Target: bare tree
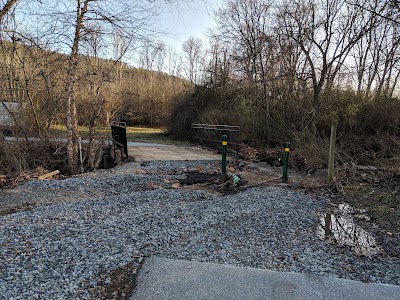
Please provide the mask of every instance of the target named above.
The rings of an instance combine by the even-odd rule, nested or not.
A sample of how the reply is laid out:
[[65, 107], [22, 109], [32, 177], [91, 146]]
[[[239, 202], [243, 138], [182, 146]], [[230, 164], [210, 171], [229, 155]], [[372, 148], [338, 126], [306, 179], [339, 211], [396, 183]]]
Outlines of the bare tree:
[[[151, 31], [151, 27], [146, 27], [153, 14], [154, 3], [146, 2], [140, 4], [127, 1], [120, 1], [115, 5], [106, 1], [86, 0], [75, 0], [76, 7], [73, 27], [68, 27], [72, 30], [72, 40], [69, 57], [67, 77], [65, 90], [66, 108], [66, 118], [68, 142], [68, 165], [71, 173], [75, 173], [77, 168], [77, 115], [75, 95], [75, 89], [79, 58], [80, 49], [80, 45], [86, 37], [95, 31], [97, 31], [99, 35], [111, 37], [113, 32], [117, 30], [125, 36], [129, 36], [131, 39], [135, 38], [140, 39], [147, 31]], [[89, 25], [95, 21], [98, 26], [94, 28]], [[69, 19], [63, 20], [67, 26], [70, 24]]]
[[[229, 0], [225, 7], [218, 9], [216, 16], [219, 27], [216, 36], [222, 43], [229, 46], [229, 53], [228, 58], [230, 71], [235, 73], [236, 80], [240, 80], [245, 88], [246, 93], [251, 100], [253, 108], [253, 114], [252, 119], [254, 123], [254, 128], [260, 128], [256, 123], [263, 123], [262, 131], [269, 130], [271, 125], [270, 118], [271, 111], [270, 107], [271, 103], [276, 97], [276, 90], [275, 80], [281, 76], [281, 71], [278, 66], [278, 58], [280, 55], [277, 41], [278, 35], [275, 34], [275, 12], [273, 9], [273, 1], [265, 0], [253, 0], [251, 1]], [[224, 67], [225, 71], [229, 70]]]
[[182, 57], [171, 47], [170, 46], [167, 50], [166, 57], [167, 70], [168, 74], [177, 76], [181, 76], [180, 71], [181, 66], [182, 62]]
[[211, 44], [208, 56], [209, 58], [209, 66], [206, 70], [208, 74], [208, 80], [207, 84], [211, 87], [222, 90], [222, 92], [226, 92], [228, 88], [228, 84], [230, 79], [231, 73], [229, 58], [229, 53], [228, 46], [221, 43], [218, 39], [214, 39]]
[[151, 40], [146, 40], [143, 44], [142, 48], [139, 52], [139, 63], [141, 67], [150, 70], [156, 70], [161, 73], [164, 69], [165, 60], [166, 52], [166, 47], [165, 43], [161, 41], [155, 42], [149, 41]]
[[314, 129], [320, 115], [321, 107], [321, 93], [324, 87], [328, 88], [332, 87], [339, 72], [342, 68], [351, 50], [357, 43], [364, 36], [370, 31], [373, 26], [371, 15], [365, 16], [360, 8], [346, 4], [346, 1], [340, 0], [319, 0], [309, 1], [302, 0], [294, 2], [288, 3], [285, 6], [284, 16], [286, 21], [286, 29], [287, 35], [295, 41], [301, 49], [307, 62], [308, 71], [308, 75], [312, 82], [313, 94], [313, 112], [311, 123]]
[[[387, 21], [392, 22], [395, 24], [400, 25], [400, 5], [398, 0], [392, 0], [378, 1], [376, 0], [368, 2], [360, 2], [353, 0], [349, 0], [345, 2], [357, 7], [379, 18], [381, 18]], [[385, 9], [379, 9], [383, 7]]]
[[0, 11], [0, 20], [2, 20], [4, 16], [8, 13], [17, 2], [19, 0], [8, 0], [3, 6], [1, 10]]
[[88, 68], [88, 72], [81, 74], [85, 79], [83, 83], [85, 90], [89, 87], [89, 91], [85, 91], [88, 96], [89, 113], [86, 122], [89, 127], [89, 142], [87, 147], [88, 167], [91, 170], [95, 168], [95, 155], [100, 145], [96, 140], [96, 126], [98, 125], [101, 114], [105, 111], [106, 105], [110, 97], [109, 91], [113, 85], [121, 82], [120, 78], [121, 74], [121, 60], [127, 51], [131, 43], [128, 37], [123, 37], [117, 30], [114, 34], [118, 37], [113, 37], [113, 41], [118, 41], [117, 50], [115, 49], [116, 45], [113, 44], [115, 52], [113, 61], [108, 63], [101, 59], [99, 55], [101, 48], [107, 46], [107, 41], [103, 40], [104, 36], [102, 36], [99, 24], [95, 23], [91, 23], [91, 28], [90, 33], [86, 34], [83, 44], [87, 49], [87, 54], [85, 57], [85, 64]]
[[368, 14], [372, 14], [372, 26], [370, 31], [356, 44], [351, 53], [354, 60], [357, 91], [358, 95], [371, 96], [378, 96], [392, 97], [399, 77], [399, 58], [400, 36], [398, 29], [398, 25], [391, 19], [381, 17], [384, 15], [393, 17], [393, 8], [388, 2], [378, 1], [374, 6], [370, 5], [367, 10], [363, 7], [364, 13]]
[[77, 119], [77, 115], [75, 99], [75, 91], [76, 75], [78, 64], [79, 45], [82, 36], [82, 32], [84, 28], [85, 20], [84, 18], [88, 11], [88, 7], [91, 0], [76, 0], [76, 8], [75, 29], [71, 51], [69, 55], [67, 76], [66, 85], [66, 120], [68, 143], [67, 147], [68, 155], [68, 169], [72, 174], [76, 173], [78, 164], [77, 160], [78, 156], [78, 152]]
[[182, 48], [186, 56], [187, 62], [189, 66], [188, 67], [188, 75], [189, 79], [192, 83], [196, 83], [197, 81], [198, 72], [198, 68], [201, 58], [202, 45], [202, 41], [193, 37], [190, 37], [183, 43]]

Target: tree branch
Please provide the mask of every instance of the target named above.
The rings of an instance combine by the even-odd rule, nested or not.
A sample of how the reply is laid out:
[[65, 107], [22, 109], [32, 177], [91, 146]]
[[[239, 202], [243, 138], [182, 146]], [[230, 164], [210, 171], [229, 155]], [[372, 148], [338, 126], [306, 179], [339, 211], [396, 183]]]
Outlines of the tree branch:
[[16, 3], [19, 0], [10, 0], [6, 2], [6, 3], [0, 11], [0, 20], [4, 19], [3, 18], [11, 9]]

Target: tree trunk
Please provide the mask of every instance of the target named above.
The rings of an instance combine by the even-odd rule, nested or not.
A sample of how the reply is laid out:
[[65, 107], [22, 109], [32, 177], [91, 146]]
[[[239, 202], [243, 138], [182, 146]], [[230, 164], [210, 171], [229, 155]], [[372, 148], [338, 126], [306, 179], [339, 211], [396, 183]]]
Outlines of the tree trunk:
[[103, 110], [104, 106], [104, 102], [101, 98], [100, 93], [100, 87], [97, 87], [95, 93], [93, 105], [93, 113], [90, 122], [89, 129], [89, 133], [88, 156], [88, 166], [90, 170], [94, 170], [95, 166], [96, 142], [95, 139], [96, 130], [95, 129], [99, 119], [102, 110]]
[[[68, 143], [67, 147], [68, 159], [68, 169], [71, 174], [75, 174], [77, 170], [77, 156], [78, 152], [77, 141], [77, 119], [75, 102], [74, 95], [75, 94], [74, 87], [76, 74], [74, 68], [69, 68], [66, 91], [66, 122]], [[70, 64], [74, 64], [72, 61]]]
[[70, 174], [76, 174], [78, 166], [78, 154], [77, 131], [77, 115], [75, 99], [75, 91], [76, 73], [78, 62], [78, 50], [81, 37], [81, 30], [83, 27], [84, 16], [87, 11], [89, 0], [85, 0], [83, 3], [83, 7], [81, 7], [81, 0], [77, 0], [77, 9], [74, 39], [71, 52], [69, 57], [67, 78], [66, 87], [66, 122], [68, 143], [67, 147], [68, 159], [68, 167]]

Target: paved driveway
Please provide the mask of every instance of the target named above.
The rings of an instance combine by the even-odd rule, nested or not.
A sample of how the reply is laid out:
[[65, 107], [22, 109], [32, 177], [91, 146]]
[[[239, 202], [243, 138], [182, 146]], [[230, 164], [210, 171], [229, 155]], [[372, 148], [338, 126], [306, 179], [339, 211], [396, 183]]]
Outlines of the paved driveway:
[[400, 286], [374, 283], [364, 283], [352, 280], [291, 272], [281, 272], [244, 267], [239, 267], [209, 263], [152, 257], [146, 261], [139, 273], [136, 289], [131, 299], [151, 300], [155, 299], [172, 300], [198, 300], [202, 299], [213, 300], [298, 300], [373, 300], [377, 299], [394, 300], [400, 299]]

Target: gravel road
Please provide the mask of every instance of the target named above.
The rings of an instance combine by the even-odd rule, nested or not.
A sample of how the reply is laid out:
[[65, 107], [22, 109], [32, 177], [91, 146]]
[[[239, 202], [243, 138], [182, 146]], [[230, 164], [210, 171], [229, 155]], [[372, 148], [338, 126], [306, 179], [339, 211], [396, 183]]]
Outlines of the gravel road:
[[279, 188], [252, 188], [235, 195], [223, 196], [204, 190], [170, 189], [170, 181], [184, 177], [183, 171], [197, 169], [205, 170], [215, 168], [215, 162], [150, 162], [141, 167], [144, 172], [132, 172], [128, 169], [113, 170], [57, 181], [29, 181], [16, 189], [0, 191], [0, 202], [18, 201], [32, 203], [31, 210], [0, 216], [0, 299], [85, 299], [106, 298], [126, 283], [127, 276], [140, 264], [142, 257], [154, 255], [165, 257], [315, 274], [367, 281], [400, 285], [400, 260], [380, 254], [371, 258], [354, 254], [346, 247], [339, 247], [319, 239], [316, 233], [321, 212], [326, 209], [327, 200]]

